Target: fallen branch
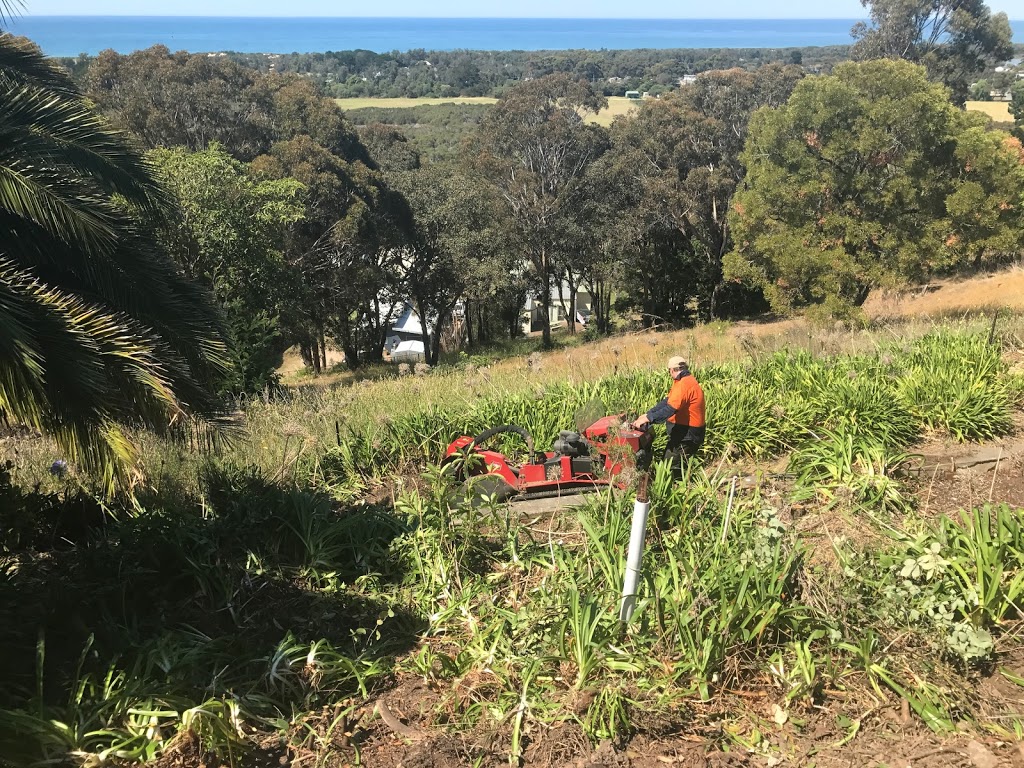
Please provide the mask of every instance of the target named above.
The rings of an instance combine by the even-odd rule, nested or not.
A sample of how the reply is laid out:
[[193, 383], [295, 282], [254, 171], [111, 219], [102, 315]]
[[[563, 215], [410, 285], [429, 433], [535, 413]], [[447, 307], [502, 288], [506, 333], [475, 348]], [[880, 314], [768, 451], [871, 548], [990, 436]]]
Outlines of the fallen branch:
[[378, 701], [375, 706], [374, 711], [389, 728], [398, 735], [413, 742], [423, 740], [426, 736], [422, 731], [414, 727], [408, 726], [401, 722], [389, 709], [386, 704]]

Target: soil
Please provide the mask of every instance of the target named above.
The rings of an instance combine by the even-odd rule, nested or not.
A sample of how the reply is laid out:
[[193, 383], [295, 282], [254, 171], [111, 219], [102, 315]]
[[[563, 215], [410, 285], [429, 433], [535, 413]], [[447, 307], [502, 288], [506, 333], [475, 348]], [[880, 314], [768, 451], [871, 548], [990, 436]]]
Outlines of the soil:
[[1024, 414], [1018, 414], [1011, 436], [980, 444], [973, 443], [959, 444], [948, 441], [929, 441], [911, 450], [918, 456], [917, 467], [911, 485], [919, 501], [918, 512], [924, 517], [955, 514], [959, 509], [969, 509], [988, 503], [995, 504], [1006, 503], [1011, 506], [1024, 508]]
[[[529, 734], [521, 765], [556, 768], [661, 768], [668, 765], [683, 768], [709, 768], [799, 766], [829, 768], [1024, 768], [1024, 746], [1007, 739], [966, 731], [939, 737], [896, 706], [844, 713], [845, 701], [825, 701], [816, 713], [797, 724], [795, 720], [778, 727], [768, 717], [760, 730], [764, 737], [757, 749], [722, 748], [722, 739], [712, 735], [684, 731], [655, 737], [640, 735], [621, 745], [606, 741], [592, 746], [575, 723], [563, 723], [541, 732]], [[497, 766], [508, 765], [508, 744], [489, 743], [486, 736], [479, 738], [429, 734], [412, 741], [389, 730], [375, 728], [360, 749], [361, 764], [373, 768], [453, 768], [470, 765]], [[836, 725], [837, 715], [862, 720], [854, 739]], [[416, 702], [402, 702], [411, 711], [417, 708]], [[730, 707], [742, 706], [742, 702], [731, 702]]]

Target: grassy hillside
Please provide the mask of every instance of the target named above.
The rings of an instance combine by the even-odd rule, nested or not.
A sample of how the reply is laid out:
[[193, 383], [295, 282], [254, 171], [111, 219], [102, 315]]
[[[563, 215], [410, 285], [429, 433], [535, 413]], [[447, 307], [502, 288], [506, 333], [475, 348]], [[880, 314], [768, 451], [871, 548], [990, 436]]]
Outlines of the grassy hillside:
[[[717, 324], [669, 333], [639, 333], [527, 355], [481, 355], [417, 376], [378, 371], [379, 380], [344, 378], [245, 403], [247, 430], [230, 444], [147, 442], [135, 500], [102, 504], [81, 490], [89, 478], [47, 471], [56, 457], [47, 441], [29, 434], [3, 437], [10, 463], [0, 484], [0, 764], [312, 765], [557, 766], [750, 765], [962, 765], [961, 752], [1011, 763], [1024, 726], [1019, 706], [1024, 684], [1024, 440], [1024, 316], [964, 306], [1015, 289], [1018, 270], [973, 294], [962, 281], [891, 301], [868, 329], [812, 328], [800, 322]], [[599, 399], [609, 412], [642, 412], [665, 393], [664, 360], [674, 353], [689, 359], [708, 396], [708, 440], [682, 484], [656, 465], [642, 585], [634, 619], [624, 627], [617, 619], [633, 489], [606, 490], [578, 508], [529, 512], [481, 498], [468, 506], [456, 463], [443, 472], [438, 463], [450, 438], [502, 423], [519, 423], [547, 447], [583, 404]], [[949, 290], [962, 296], [928, 319], [914, 301]]]

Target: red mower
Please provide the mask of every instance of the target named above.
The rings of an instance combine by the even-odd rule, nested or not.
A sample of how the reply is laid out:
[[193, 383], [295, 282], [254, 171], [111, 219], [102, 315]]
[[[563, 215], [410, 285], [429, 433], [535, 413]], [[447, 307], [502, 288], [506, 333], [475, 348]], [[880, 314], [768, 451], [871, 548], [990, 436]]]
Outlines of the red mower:
[[[442, 465], [458, 463], [457, 473], [486, 494], [501, 499], [520, 500], [574, 494], [614, 485], [624, 489], [635, 474], [626, 470], [645, 469], [650, 463], [653, 434], [650, 430], [640, 431], [631, 428], [624, 414], [601, 417], [578, 432], [562, 431], [549, 452], [536, 451], [533, 438], [525, 429], [514, 425], [497, 426], [484, 431], [475, 437], [461, 436], [449, 445]], [[501, 452], [484, 448], [483, 444], [498, 434], [514, 433], [524, 439], [528, 456], [523, 464], [512, 464]]]

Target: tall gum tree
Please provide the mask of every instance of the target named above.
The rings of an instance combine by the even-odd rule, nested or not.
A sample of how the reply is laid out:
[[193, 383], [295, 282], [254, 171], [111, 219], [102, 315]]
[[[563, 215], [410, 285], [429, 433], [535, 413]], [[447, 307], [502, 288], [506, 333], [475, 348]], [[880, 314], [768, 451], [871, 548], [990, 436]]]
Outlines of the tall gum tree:
[[426, 363], [434, 365], [439, 357], [443, 330], [449, 325], [457, 301], [467, 297], [498, 262], [492, 232], [493, 194], [478, 177], [468, 175], [449, 165], [431, 164], [421, 168], [388, 174], [388, 184], [404, 196], [413, 214], [413, 234], [404, 250], [405, 283], [420, 320]]
[[409, 232], [411, 215], [402, 197], [387, 187], [380, 173], [357, 157], [351, 159], [334, 154], [305, 134], [274, 145], [269, 154], [256, 158], [251, 165], [257, 178], [294, 179], [303, 184], [304, 216], [291, 229], [285, 243], [285, 259], [300, 277], [301, 295], [286, 320], [314, 372], [320, 373], [326, 363], [326, 338], [329, 333], [345, 352], [347, 366], [357, 367], [364, 358], [375, 359], [381, 357], [386, 335], [402, 295], [402, 249]]
[[[600, 190], [617, 201], [616, 227], [609, 238], [623, 258], [622, 276], [649, 322], [682, 320], [692, 299], [696, 299], [698, 316], [705, 321], [719, 314], [723, 287], [721, 261], [730, 244], [728, 211], [730, 200], [746, 171], [739, 160], [751, 114], [759, 107], [783, 105], [803, 73], [798, 67], [770, 65], [753, 72], [735, 69], [702, 74], [695, 82], [660, 100], [647, 100], [632, 117], [616, 121], [612, 128], [612, 149], [595, 169], [587, 188]], [[608, 179], [618, 190], [608, 189]]]
[[970, 84], [986, 67], [1013, 57], [1012, 33], [1006, 13], [992, 14], [988, 6], [980, 0], [862, 0], [862, 5], [870, 10], [870, 23], [860, 22], [850, 32], [856, 40], [853, 50], [854, 59], [897, 58], [921, 64], [927, 68], [929, 76], [950, 88], [954, 102], [961, 106], [968, 97]]
[[575, 80], [567, 74], [555, 74], [518, 84], [488, 112], [481, 124], [474, 149], [476, 166], [496, 188], [503, 203], [510, 237], [532, 268], [536, 294], [544, 316], [542, 328], [544, 345], [551, 345], [550, 311], [552, 279], [559, 250], [564, 248], [565, 220], [573, 215], [574, 188], [583, 181], [587, 167], [606, 149], [606, 135], [601, 127], [584, 123], [585, 115], [607, 106], [607, 100], [594, 92], [589, 83]]

